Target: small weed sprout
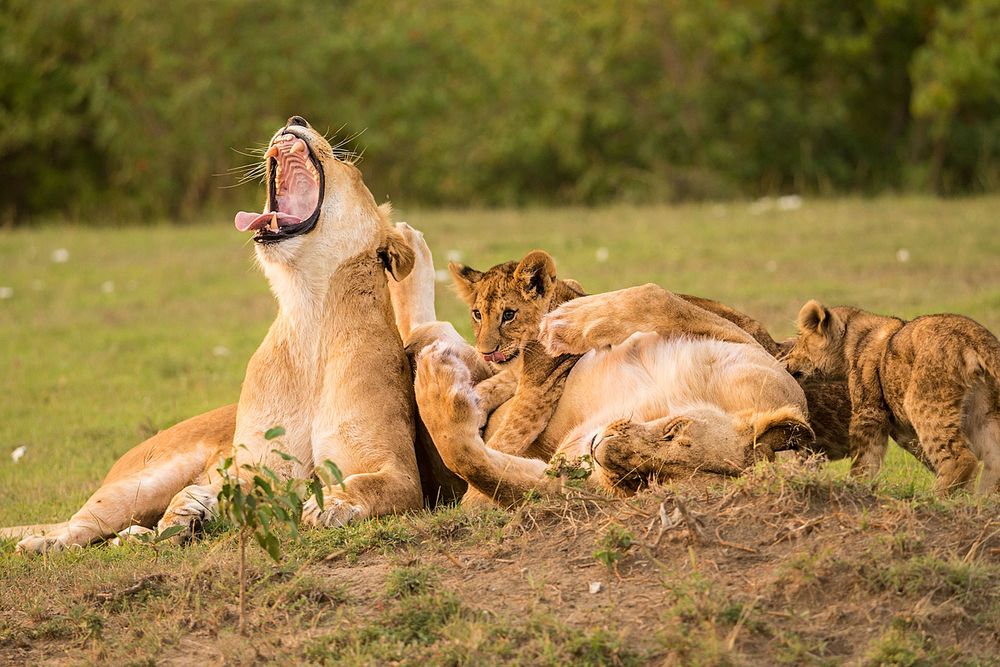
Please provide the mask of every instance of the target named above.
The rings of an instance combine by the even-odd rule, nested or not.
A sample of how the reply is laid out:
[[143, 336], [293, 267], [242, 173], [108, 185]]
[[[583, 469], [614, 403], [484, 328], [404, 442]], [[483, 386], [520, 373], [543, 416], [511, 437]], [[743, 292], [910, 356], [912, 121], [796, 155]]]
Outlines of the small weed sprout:
[[584, 481], [590, 477], [593, 471], [593, 461], [589, 454], [570, 459], [561, 453], [553, 456], [545, 473], [548, 476], [562, 479], [565, 486], [576, 488], [582, 487]]
[[617, 568], [617, 564], [631, 547], [635, 540], [634, 535], [624, 527], [619, 524], [613, 523], [607, 529], [598, 544], [599, 548], [594, 552], [593, 557], [598, 561], [605, 565], [608, 569]]
[[[299, 527], [304, 503], [313, 495], [322, 511], [323, 507], [323, 490], [324, 485], [343, 484], [343, 476], [338, 466], [326, 460], [311, 480], [281, 478], [269, 467], [257, 464], [243, 464], [237, 467], [235, 456], [224, 459], [218, 470], [223, 482], [218, 498], [220, 516], [232, 523], [237, 528], [240, 556], [239, 578], [240, 582], [240, 601], [239, 630], [242, 635], [245, 629], [245, 558], [246, 538], [251, 535], [275, 563], [281, 559], [281, 544], [279, 536], [286, 534], [293, 540], [299, 541]], [[279, 426], [269, 429], [263, 436], [270, 442], [284, 435], [285, 429]], [[299, 462], [295, 457], [277, 449], [271, 451], [286, 461]], [[232, 473], [234, 469], [245, 474]]]

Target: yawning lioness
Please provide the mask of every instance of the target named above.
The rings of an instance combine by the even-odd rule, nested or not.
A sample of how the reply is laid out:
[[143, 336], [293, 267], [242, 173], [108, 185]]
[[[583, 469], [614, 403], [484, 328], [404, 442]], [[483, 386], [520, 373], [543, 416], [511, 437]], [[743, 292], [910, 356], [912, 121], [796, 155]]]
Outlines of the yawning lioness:
[[[189, 420], [157, 435], [125, 454], [113, 467], [99, 489], [68, 522], [51, 526], [3, 530], [6, 535], [26, 534], [17, 547], [30, 553], [89, 543], [136, 526], [188, 526], [214, 512], [221, 481], [216, 469], [220, 460], [236, 451], [238, 463], [260, 462], [284, 476], [307, 476], [326, 459], [335, 462], [345, 475], [344, 485], [327, 489], [323, 511], [311, 500], [304, 509], [304, 520], [316, 525], [339, 525], [365, 517], [422, 507], [422, 499], [414, 447], [414, 404], [411, 377], [389, 298], [386, 273], [401, 281], [412, 268], [414, 253], [390, 222], [388, 206], [377, 206], [356, 167], [337, 158], [329, 143], [302, 118], [294, 115], [272, 138], [265, 154], [267, 193], [263, 212], [240, 212], [235, 219], [237, 230], [254, 233], [256, 256], [280, 305], [277, 318], [249, 363], [237, 407], [227, 406]], [[274, 425], [286, 428], [280, 447], [302, 463], [279, 457], [263, 434]]]

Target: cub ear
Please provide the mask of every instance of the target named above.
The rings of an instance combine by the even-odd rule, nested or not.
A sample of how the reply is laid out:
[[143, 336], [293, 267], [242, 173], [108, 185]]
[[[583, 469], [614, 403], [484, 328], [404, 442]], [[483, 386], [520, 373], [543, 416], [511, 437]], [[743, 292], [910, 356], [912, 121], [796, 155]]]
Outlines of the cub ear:
[[681, 416], [669, 420], [661, 428], [659, 436], [660, 441], [671, 442], [680, 437], [692, 422], [690, 418]]
[[810, 300], [801, 308], [798, 318], [798, 324], [800, 332], [816, 332], [820, 334], [826, 333], [832, 320], [832, 315], [831, 311], [816, 300]]
[[413, 268], [415, 260], [415, 254], [403, 235], [394, 228], [389, 228], [387, 232], [384, 246], [377, 251], [385, 269], [397, 282], [406, 278]]
[[459, 297], [469, 305], [473, 304], [476, 286], [483, 277], [484, 273], [459, 263], [453, 262], [449, 262], [448, 267], [453, 279], [455, 290]]
[[578, 296], [586, 296], [586, 293], [582, 286], [579, 282], [574, 279], [569, 278], [565, 278], [561, 281], [567, 288]]
[[526, 255], [519, 263], [514, 272], [514, 280], [525, 298], [534, 299], [548, 296], [556, 277], [556, 270], [554, 261], [549, 254], [541, 250], [534, 250]]

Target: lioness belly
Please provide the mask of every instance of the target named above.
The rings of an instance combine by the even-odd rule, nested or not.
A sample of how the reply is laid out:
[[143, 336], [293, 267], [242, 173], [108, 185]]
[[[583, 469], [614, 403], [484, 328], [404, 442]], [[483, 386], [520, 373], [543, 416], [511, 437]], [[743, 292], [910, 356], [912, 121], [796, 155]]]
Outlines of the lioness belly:
[[607, 349], [590, 351], [580, 359], [567, 378], [563, 394], [555, 413], [542, 437], [551, 442], [559, 442], [583, 423], [609, 422], [621, 418], [645, 421], [669, 415], [685, 406], [708, 402], [729, 411], [748, 409], [773, 409], [786, 405], [794, 405], [805, 411], [805, 397], [798, 385], [765, 350], [751, 346], [712, 340], [681, 337], [666, 339], [654, 333], [636, 333], [620, 345]]

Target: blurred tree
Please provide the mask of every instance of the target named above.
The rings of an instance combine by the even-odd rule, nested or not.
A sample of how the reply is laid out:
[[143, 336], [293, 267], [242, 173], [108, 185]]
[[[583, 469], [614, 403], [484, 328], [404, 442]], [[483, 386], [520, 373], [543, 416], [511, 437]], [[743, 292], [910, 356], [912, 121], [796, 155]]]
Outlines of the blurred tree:
[[348, 148], [365, 149], [364, 171], [376, 197], [439, 205], [494, 205], [719, 198], [785, 192], [870, 192], [890, 188], [932, 188], [944, 193], [995, 189], [998, 184], [1000, 77], [1000, 0], [548, 0], [440, 0], [434, 3], [217, 0], [211, 3], [62, 0], [58, 3], [0, 0], [0, 222], [21, 222], [33, 215], [66, 215], [88, 221], [193, 218], [210, 206], [253, 206], [261, 194], [227, 171], [257, 159], [234, 152], [266, 139], [287, 116], [297, 113], [344, 138], [363, 132]]

